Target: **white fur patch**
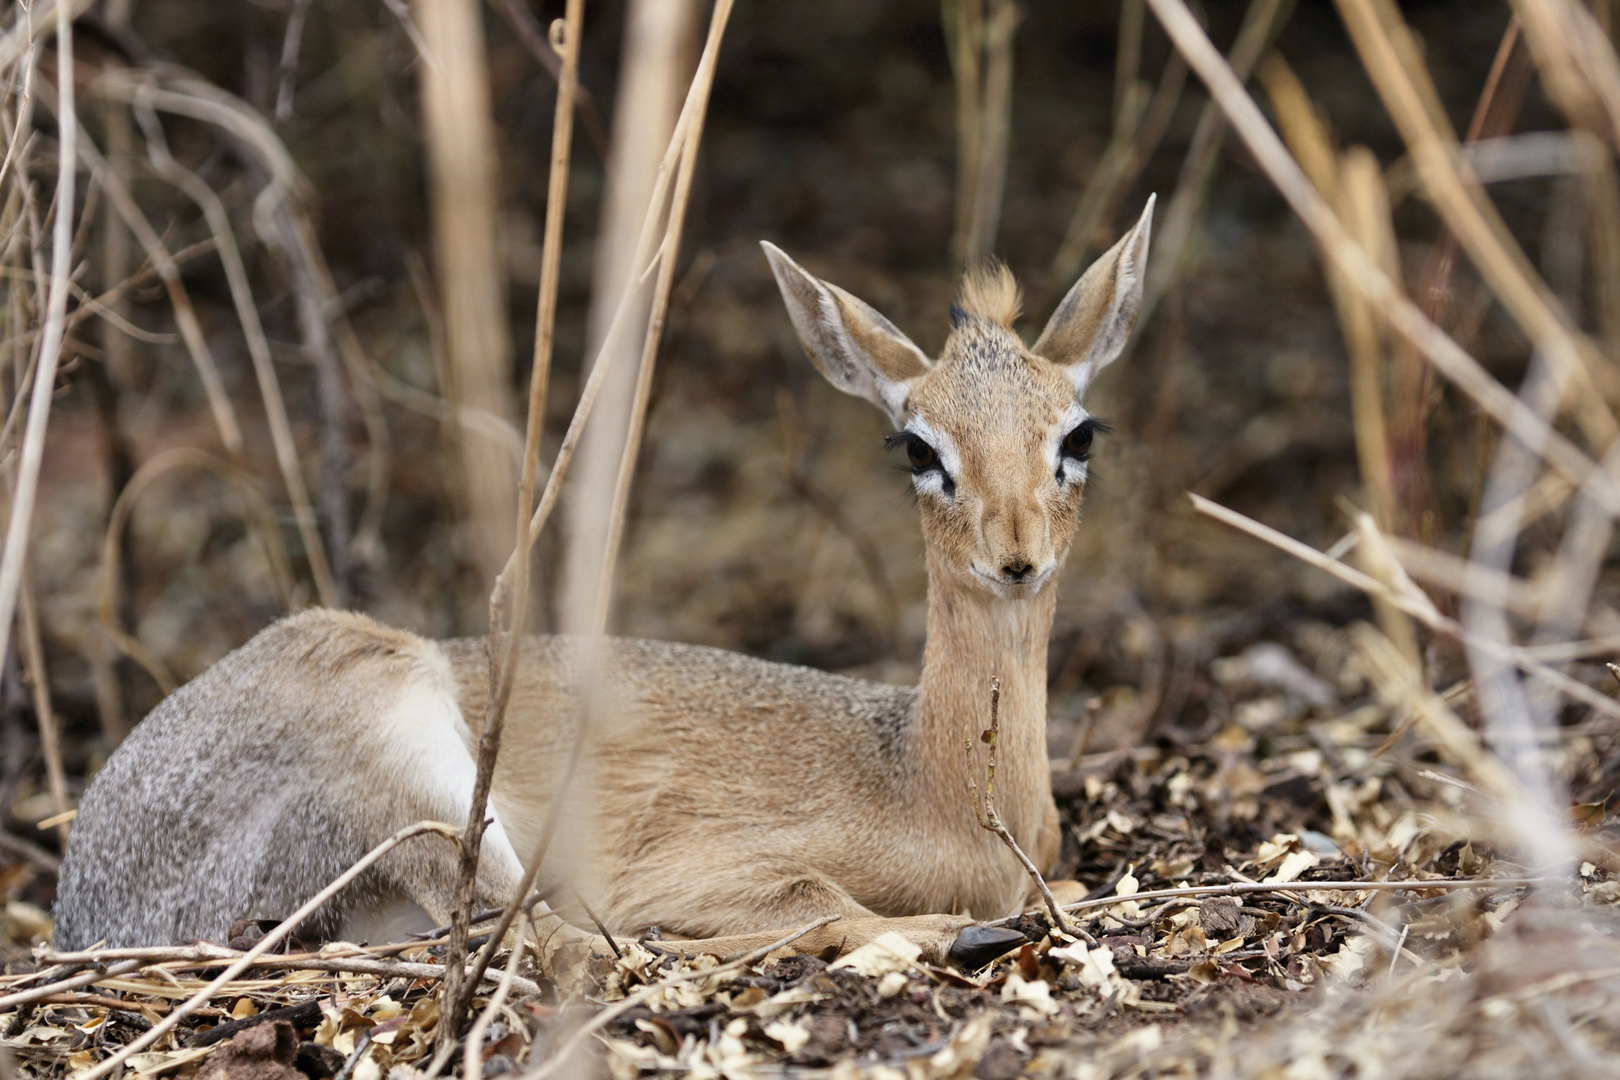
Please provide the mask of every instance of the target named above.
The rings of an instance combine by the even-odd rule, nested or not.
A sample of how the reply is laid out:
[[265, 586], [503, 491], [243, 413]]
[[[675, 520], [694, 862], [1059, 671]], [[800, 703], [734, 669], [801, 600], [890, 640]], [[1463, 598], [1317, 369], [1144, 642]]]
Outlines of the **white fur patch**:
[[[469, 747], [472, 741], [455, 693], [455, 683], [446, 656], [430, 643], [418, 676], [402, 692], [380, 725], [390, 753], [397, 764], [396, 779], [403, 788], [424, 792], [430, 805], [445, 807], [452, 825], [463, 825], [469, 812], [477, 767]], [[494, 819], [485, 830], [482, 859], [499, 861], [514, 878], [522, 875], [522, 866], [491, 802], [488, 812]]]

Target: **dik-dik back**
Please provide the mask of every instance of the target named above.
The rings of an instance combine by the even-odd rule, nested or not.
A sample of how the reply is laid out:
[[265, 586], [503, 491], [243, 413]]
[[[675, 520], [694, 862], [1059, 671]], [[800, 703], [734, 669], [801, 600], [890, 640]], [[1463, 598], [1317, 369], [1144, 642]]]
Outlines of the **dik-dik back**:
[[[1045, 757], [1045, 658], [1058, 574], [1076, 527], [1093, 438], [1102, 428], [1082, 403], [1094, 375], [1122, 351], [1137, 316], [1152, 203], [1139, 222], [1069, 293], [1032, 347], [1013, 330], [1019, 299], [1010, 275], [996, 267], [965, 280], [942, 355], [931, 360], [875, 310], [766, 247], [801, 344], [834, 386], [873, 401], [896, 426], [889, 444], [907, 456], [922, 518], [929, 576], [928, 637], [919, 687], [887, 686], [695, 646], [612, 640], [602, 675], [609, 721], [591, 728], [570, 790], [567, 827], [547, 852], [540, 883], [564, 878], [615, 933], [661, 929], [699, 938], [766, 932], [836, 915], [831, 943], [856, 944], [890, 918], [938, 957], [967, 920], [1005, 915], [1019, 907], [1028, 884], [1016, 859], [977, 824], [967, 793], [962, 735], [985, 724], [991, 683], [1001, 685], [999, 813], [1020, 846], [1044, 866], [1058, 854], [1058, 826]], [[85, 795], [64, 862], [57, 910], [59, 947], [223, 938], [237, 919], [284, 917], [383, 838], [415, 820], [465, 821], [475, 774], [468, 718], [483, 717], [487, 667], [484, 640], [433, 642], [343, 612], [311, 611], [278, 622], [163, 702], [112, 757]], [[487, 833], [477, 883], [482, 903], [503, 903], [521, 883], [575, 737], [578, 642], [541, 636], [526, 642], [492, 794], [495, 822]], [[312, 919], [305, 936], [377, 938], [449, 920], [456, 867], [452, 841], [434, 836], [401, 846]]]

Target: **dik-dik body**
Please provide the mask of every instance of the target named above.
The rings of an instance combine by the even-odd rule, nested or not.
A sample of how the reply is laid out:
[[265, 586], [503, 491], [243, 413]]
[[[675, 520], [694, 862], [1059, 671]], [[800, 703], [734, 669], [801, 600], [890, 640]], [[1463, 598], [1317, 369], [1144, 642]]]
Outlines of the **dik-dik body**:
[[[872, 683], [702, 647], [632, 640], [612, 641], [604, 681], [615, 721], [588, 741], [572, 788], [581, 829], [570, 847], [593, 858], [570, 879], [611, 932], [630, 934], [652, 926], [686, 937], [773, 936], [827, 914], [842, 918], [806, 943], [856, 944], [882, 929], [900, 929], [938, 959], [965, 924], [1018, 910], [1030, 883], [1010, 852], [979, 825], [965, 789], [964, 732], [985, 726], [992, 680], [1002, 685], [997, 803], [1006, 827], [1041, 867], [1057, 858], [1060, 834], [1045, 760], [1046, 651], [1059, 571], [1076, 528], [1095, 423], [1082, 404], [1089, 382], [1127, 343], [1140, 304], [1152, 202], [1136, 226], [1075, 284], [1032, 347], [1014, 333], [1018, 291], [1004, 268], [969, 275], [952, 310], [952, 332], [934, 362], [869, 305], [807, 273], [771, 245], [765, 249], [803, 347], [834, 387], [872, 400], [891, 420], [911, 467], [922, 518], [929, 583], [926, 654], [916, 689]], [[484, 640], [432, 642], [352, 614], [315, 609], [276, 623], [164, 701], [112, 756], [85, 795], [63, 863], [55, 935], [59, 949], [223, 938], [238, 918], [283, 918], [387, 835], [417, 819], [466, 820], [488, 667]], [[502, 904], [521, 881], [573, 738], [575, 641], [536, 636], [524, 648], [494, 784], [478, 890], [483, 902]], [[306, 936], [377, 937], [403, 929], [402, 914], [428, 925], [448, 921], [456, 881], [453, 844], [436, 837], [401, 846], [304, 926]], [[559, 876], [568, 852], [559, 846], [540, 881]]]

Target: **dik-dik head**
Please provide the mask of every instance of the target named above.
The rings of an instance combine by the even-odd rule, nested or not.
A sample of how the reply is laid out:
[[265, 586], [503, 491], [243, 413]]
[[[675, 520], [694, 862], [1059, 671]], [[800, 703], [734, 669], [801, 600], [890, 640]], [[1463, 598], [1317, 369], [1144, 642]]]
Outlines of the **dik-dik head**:
[[1034, 345], [1026, 346], [1011, 326], [1019, 313], [1019, 290], [1007, 268], [997, 265], [967, 275], [951, 311], [952, 327], [939, 359], [932, 361], [881, 314], [856, 297], [807, 273], [778, 248], [763, 244], [802, 345], [819, 371], [838, 389], [868, 399], [885, 411], [897, 428], [889, 441], [907, 453], [922, 511], [924, 534], [933, 565], [958, 580], [1005, 598], [1033, 596], [1048, 583], [1067, 552], [1075, 528], [1093, 440], [1100, 427], [1083, 406], [1084, 393], [1096, 373], [1119, 356], [1135, 327], [1141, 300], [1153, 205], [1151, 197], [1137, 225], [1087, 271], [1064, 298]]

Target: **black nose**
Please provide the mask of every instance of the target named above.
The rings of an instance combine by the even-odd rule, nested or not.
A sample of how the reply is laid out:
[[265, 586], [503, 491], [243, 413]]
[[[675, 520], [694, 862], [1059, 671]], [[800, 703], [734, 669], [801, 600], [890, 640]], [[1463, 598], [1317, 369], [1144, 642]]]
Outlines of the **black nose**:
[[1023, 581], [1033, 570], [1032, 565], [1020, 558], [1016, 558], [1003, 565], [1002, 570], [1004, 577], [1015, 583]]

